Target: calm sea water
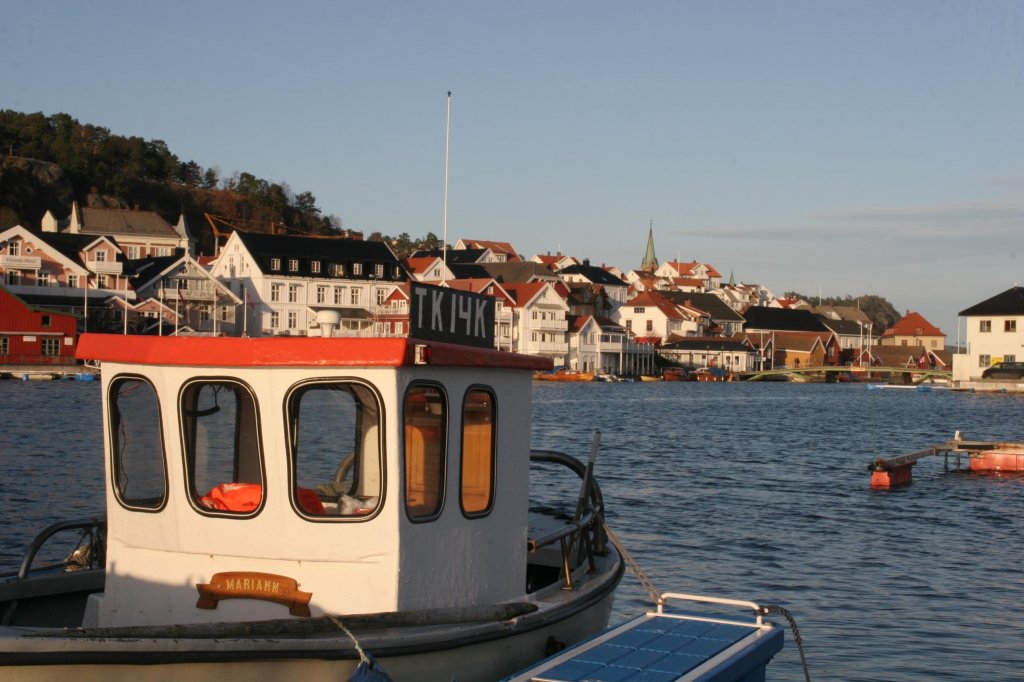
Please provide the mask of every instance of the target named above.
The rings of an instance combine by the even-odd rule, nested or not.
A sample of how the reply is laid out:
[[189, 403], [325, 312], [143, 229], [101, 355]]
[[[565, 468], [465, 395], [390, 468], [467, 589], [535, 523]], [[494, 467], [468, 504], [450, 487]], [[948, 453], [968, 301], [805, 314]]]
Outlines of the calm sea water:
[[[630, 384], [535, 384], [533, 445], [586, 456], [595, 428], [603, 433], [596, 471], [603, 486], [610, 524], [660, 590], [729, 596], [785, 606], [797, 617], [814, 680], [1024, 680], [1024, 570], [1024, 477], [975, 475], [945, 470], [941, 457], [927, 458], [915, 467], [912, 487], [894, 491], [871, 491], [866, 466], [875, 456], [901, 454], [944, 441], [960, 429], [969, 438], [1024, 440], [1024, 396], [912, 391], [868, 391], [863, 385], [634, 383]], [[56, 515], [87, 516], [100, 508], [102, 497], [101, 435], [98, 384], [0, 381], [0, 404], [4, 405], [0, 444], [0, 515], [9, 520], [0, 541], [0, 567], [16, 563], [27, 541]], [[646, 593], [628, 573], [616, 598], [616, 620], [647, 609]], [[787, 630], [787, 647], [768, 668], [771, 680], [803, 680], [796, 648]]]

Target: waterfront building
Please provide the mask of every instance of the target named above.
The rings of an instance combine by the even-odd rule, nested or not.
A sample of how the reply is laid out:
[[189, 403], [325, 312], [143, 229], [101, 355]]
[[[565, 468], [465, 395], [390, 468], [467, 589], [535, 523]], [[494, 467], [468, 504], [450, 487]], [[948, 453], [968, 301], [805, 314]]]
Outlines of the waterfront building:
[[252, 311], [242, 322], [236, 320], [234, 333], [239, 336], [246, 325], [248, 335], [279, 335], [320, 336], [326, 331], [335, 336], [373, 335], [375, 316], [381, 312], [395, 287], [407, 281], [408, 275], [388, 245], [383, 242], [344, 238], [276, 235], [235, 231], [229, 237], [211, 271], [214, 277], [241, 294]]
[[652, 372], [655, 365], [655, 347], [651, 344], [639, 343], [629, 335], [624, 327], [607, 318], [591, 315], [574, 315], [569, 318], [568, 352], [566, 366], [587, 372], [595, 372], [601, 374], [624, 375], [647, 374]]
[[935, 350], [942, 350], [945, 346], [945, 334], [938, 328], [933, 325], [917, 312], [907, 311], [905, 315], [890, 328], [884, 331], [879, 340], [879, 345], [894, 346], [923, 346]]
[[745, 320], [743, 316], [730, 307], [719, 297], [710, 293], [675, 291], [661, 292], [661, 295], [678, 305], [682, 305], [688, 308], [700, 310], [706, 315], [702, 319], [703, 325], [698, 335], [732, 336], [742, 331]]
[[680, 337], [701, 335], [706, 314], [695, 308], [674, 302], [660, 292], [648, 290], [635, 296], [629, 300], [616, 311], [613, 319], [624, 327], [642, 342], [657, 345], [665, 342], [673, 335]]
[[654, 275], [670, 280], [677, 289], [684, 291], [712, 291], [721, 287], [721, 274], [711, 265], [695, 261], [690, 262], [672, 261], [667, 261], [654, 271]]
[[507, 242], [467, 239], [460, 239], [453, 247], [454, 250], [484, 250], [487, 252], [486, 259], [478, 262], [520, 262], [522, 259], [512, 245]]
[[572, 265], [576, 265], [580, 263], [575, 257], [564, 255], [558, 252], [554, 255], [547, 251], [547, 254], [538, 254], [533, 256], [530, 260], [530, 262], [538, 263], [543, 265], [554, 272], [557, 272], [563, 268]]
[[415, 281], [435, 283], [455, 279], [455, 275], [445, 262], [441, 256], [430, 255], [428, 256], [410, 257], [402, 260], [403, 265], [411, 278]]
[[73, 365], [78, 318], [73, 315], [29, 304], [0, 283], [0, 368], [18, 365]]
[[979, 379], [984, 369], [998, 362], [1019, 362], [1024, 361], [1020, 348], [1024, 348], [1024, 288], [1015, 285], [1009, 289], [959, 312], [959, 316], [966, 318], [966, 352], [953, 355], [953, 379], [958, 382]]
[[731, 372], [742, 372], [750, 370], [754, 365], [756, 351], [741, 337], [708, 336], [700, 337], [673, 338], [658, 349], [660, 356], [678, 365], [693, 368], [718, 368]]
[[204, 334], [239, 333], [243, 325], [236, 324], [236, 315], [246, 315], [251, 311], [242, 305], [245, 294], [241, 280], [232, 281], [237, 290], [237, 294], [226, 284], [221, 282], [202, 264], [182, 249], [172, 256], [144, 258], [133, 262], [137, 275], [131, 282], [137, 297], [136, 304], [120, 304], [121, 314], [128, 315], [128, 328], [142, 333], [151, 332], [153, 327], [164, 322], [169, 314], [172, 328], [179, 331], [183, 328]]

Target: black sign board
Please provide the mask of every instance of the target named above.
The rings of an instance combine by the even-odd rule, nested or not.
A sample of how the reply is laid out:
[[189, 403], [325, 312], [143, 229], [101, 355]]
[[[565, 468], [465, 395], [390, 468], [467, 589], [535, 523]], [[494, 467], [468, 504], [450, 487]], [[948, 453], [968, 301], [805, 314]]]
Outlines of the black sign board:
[[495, 302], [494, 297], [465, 291], [413, 282], [411, 286], [410, 317], [410, 338], [447, 342], [486, 348], [494, 348]]

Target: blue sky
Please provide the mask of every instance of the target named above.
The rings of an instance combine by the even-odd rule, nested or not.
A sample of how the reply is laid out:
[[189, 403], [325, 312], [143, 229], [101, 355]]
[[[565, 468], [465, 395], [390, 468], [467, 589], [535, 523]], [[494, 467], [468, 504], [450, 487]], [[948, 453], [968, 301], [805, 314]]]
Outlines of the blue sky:
[[659, 258], [707, 261], [728, 277], [810, 295], [883, 294], [900, 310], [918, 310], [956, 340], [955, 313], [1024, 279], [1024, 2], [895, 2], [297, 2], [267, 7], [249, 2], [12, 2], [0, 27], [0, 108], [49, 114], [64, 112], [118, 134], [165, 140], [173, 153], [229, 175], [242, 171], [316, 195], [319, 205], [353, 230], [442, 234], [446, 91], [453, 91], [448, 236], [511, 241], [524, 256], [555, 250], [626, 268], [638, 267], [651, 220]]

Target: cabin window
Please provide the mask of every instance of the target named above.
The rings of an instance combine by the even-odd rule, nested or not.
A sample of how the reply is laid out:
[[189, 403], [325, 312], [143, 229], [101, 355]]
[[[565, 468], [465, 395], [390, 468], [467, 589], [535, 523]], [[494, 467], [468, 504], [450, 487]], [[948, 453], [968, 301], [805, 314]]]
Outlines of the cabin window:
[[992, 326], [991, 320], [979, 320], [979, 331], [983, 333], [991, 332]]
[[464, 514], [468, 516], [480, 516], [489, 512], [493, 501], [495, 472], [495, 438], [496, 404], [494, 394], [489, 390], [481, 388], [473, 388], [467, 392], [463, 405], [461, 472], [461, 505]]
[[59, 356], [60, 352], [60, 339], [52, 337], [44, 337], [41, 342], [41, 352], [43, 356]]
[[404, 405], [404, 448], [405, 504], [407, 514], [410, 519], [416, 521], [428, 520], [437, 516], [440, 512], [443, 500], [445, 459], [446, 396], [438, 386], [415, 384], [406, 393]]
[[9, 337], [5, 336], [0, 336], [0, 354], [5, 356], [9, 354]]
[[1016, 320], [1004, 320], [1004, 332], [1009, 333], [1016, 333]]
[[187, 483], [193, 504], [202, 511], [232, 514], [253, 514], [262, 507], [264, 474], [259, 433], [259, 417], [255, 399], [247, 387], [231, 380], [200, 380], [188, 383], [182, 391], [180, 405]]
[[292, 468], [292, 505], [303, 514], [322, 520], [326, 518], [361, 518], [373, 514], [379, 506], [382, 493], [381, 409], [377, 394], [368, 386], [353, 382], [332, 382], [324, 381], [301, 385], [290, 393], [287, 400], [288, 438]]
[[110, 440], [112, 451], [112, 477], [117, 498], [126, 507], [148, 510], [161, 509], [164, 505], [167, 493], [166, 472], [159, 404], [155, 390], [149, 383], [139, 378], [126, 377], [116, 379], [111, 383], [109, 404]]

